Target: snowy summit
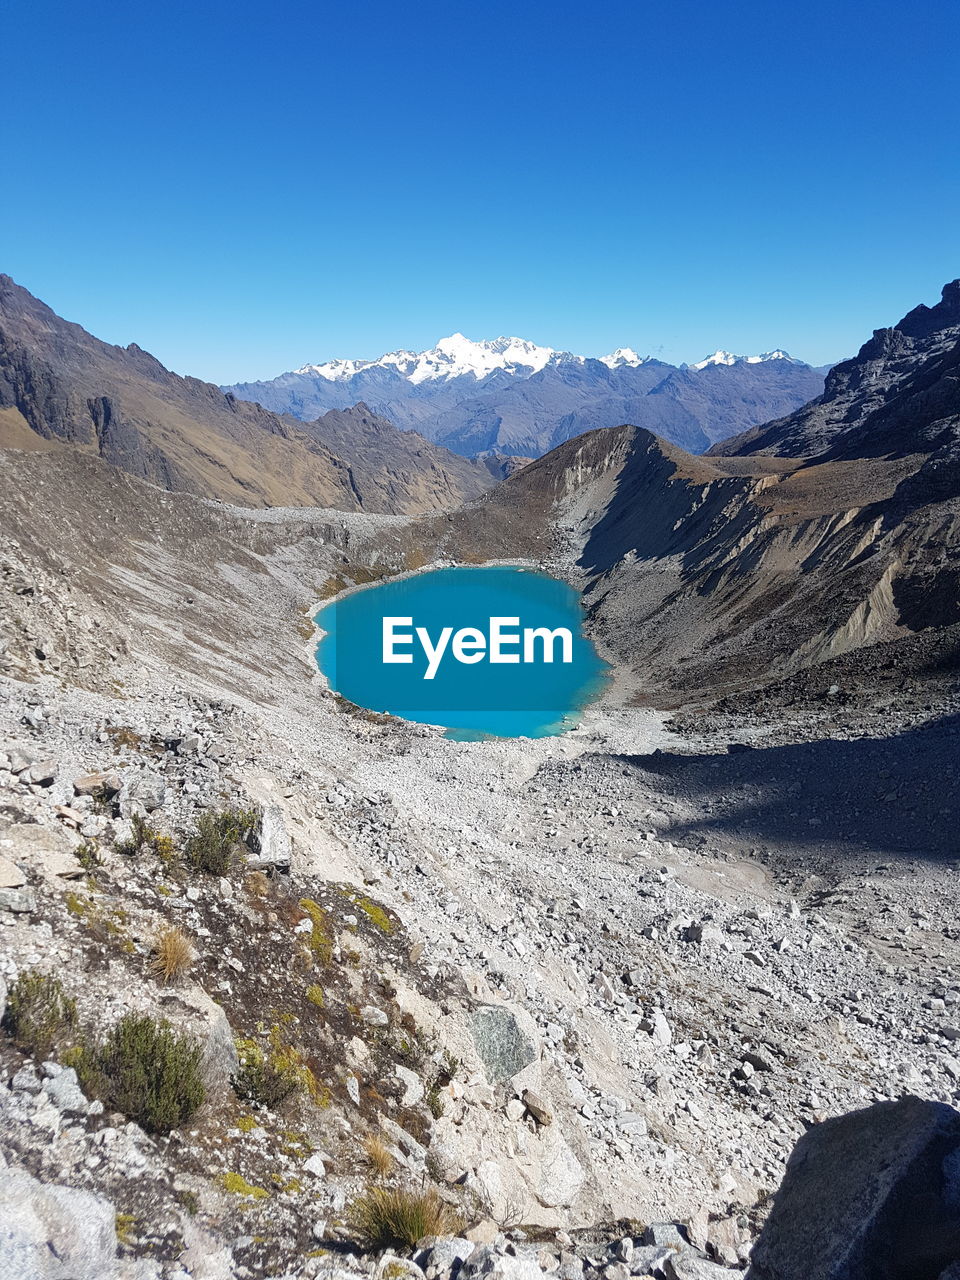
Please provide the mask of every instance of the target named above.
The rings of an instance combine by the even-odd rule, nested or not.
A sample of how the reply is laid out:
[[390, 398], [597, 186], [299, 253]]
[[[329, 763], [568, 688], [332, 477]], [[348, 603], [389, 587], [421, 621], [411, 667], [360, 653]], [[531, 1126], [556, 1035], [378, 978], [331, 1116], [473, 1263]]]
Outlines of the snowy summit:
[[[514, 376], [528, 377], [549, 366], [577, 364], [583, 366], [588, 358], [534, 343], [521, 338], [504, 336], [489, 340], [474, 341], [458, 332], [439, 340], [432, 349], [419, 352], [401, 349], [385, 354], [374, 360], [335, 359], [324, 363], [305, 365], [294, 372], [336, 383], [348, 382], [358, 374], [380, 370], [387, 374], [401, 377], [413, 385], [449, 382], [465, 377], [480, 381], [497, 372], [504, 372]], [[798, 364], [785, 351], [777, 350], [753, 356], [739, 356], [719, 349], [712, 355], [689, 367], [697, 371], [712, 365], [752, 364], [781, 359]], [[612, 370], [642, 367], [654, 358], [640, 355], [633, 348], [621, 347], [597, 360]]]
[[343, 381], [362, 371], [379, 367], [399, 374], [414, 384], [470, 376], [481, 379], [498, 370], [537, 372], [548, 364], [562, 358], [578, 359], [516, 337], [506, 337], [474, 342], [458, 332], [439, 341], [434, 348], [418, 353], [402, 350], [389, 353], [371, 361], [335, 360], [322, 364], [305, 366], [295, 372], [314, 375], [333, 381]]
[[710, 365], [733, 365], [739, 363], [755, 364], [775, 360], [786, 360], [792, 363], [798, 363], [786, 352], [780, 349], [751, 356], [736, 355], [723, 350], [718, 350], [711, 355], [689, 367], [698, 370], [703, 369]]

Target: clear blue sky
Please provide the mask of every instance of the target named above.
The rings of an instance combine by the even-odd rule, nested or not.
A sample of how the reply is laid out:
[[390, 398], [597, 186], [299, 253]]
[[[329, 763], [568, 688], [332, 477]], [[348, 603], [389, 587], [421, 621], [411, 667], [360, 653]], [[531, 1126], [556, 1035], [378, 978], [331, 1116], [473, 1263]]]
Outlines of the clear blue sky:
[[427, 346], [456, 329], [476, 338], [508, 333], [593, 355], [627, 344], [673, 361], [695, 360], [718, 346], [747, 353], [780, 345], [813, 363], [839, 358], [960, 273], [960, 7], [955, 0], [765, 3], [524, 2], [369, 4], [196, 2], [55, 3], [33, 0], [0, 18], [4, 68], [0, 267], [65, 315], [112, 342], [137, 341], [174, 369], [222, 382], [270, 376], [308, 361]]

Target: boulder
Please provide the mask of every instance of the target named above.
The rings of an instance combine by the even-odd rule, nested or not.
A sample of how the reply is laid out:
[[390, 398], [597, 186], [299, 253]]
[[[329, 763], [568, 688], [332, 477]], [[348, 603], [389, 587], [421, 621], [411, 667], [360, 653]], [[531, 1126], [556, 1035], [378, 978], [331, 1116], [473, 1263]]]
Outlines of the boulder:
[[112, 1280], [120, 1274], [117, 1256], [116, 1211], [110, 1202], [87, 1191], [54, 1184], [43, 1184], [22, 1169], [7, 1168], [0, 1179], [0, 1276], [5, 1280]]
[[105, 797], [110, 797], [120, 792], [122, 783], [118, 774], [111, 771], [105, 772], [95, 772], [78, 776], [73, 782], [74, 793], [79, 796], [103, 795]]
[[31, 888], [25, 887], [20, 889], [0, 889], [0, 910], [16, 913], [31, 913], [36, 910], [37, 903], [35, 891]]
[[52, 1077], [44, 1081], [42, 1088], [59, 1111], [69, 1113], [85, 1113], [88, 1106], [88, 1101], [79, 1085], [76, 1071], [72, 1068], [65, 1068]]
[[259, 816], [247, 840], [252, 855], [247, 859], [247, 865], [253, 869], [263, 869], [273, 867], [283, 870], [289, 870], [292, 854], [292, 840], [287, 830], [282, 809], [277, 805], [266, 805], [260, 812]]
[[539, 1054], [534, 1040], [521, 1026], [517, 1015], [506, 1006], [484, 1005], [477, 1009], [471, 1017], [471, 1029], [475, 1045], [489, 1081], [494, 1084], [509, 1080], [537, 1061]]
[[11, 842], [11, 847], [19, 861], [48, 880], [55, 881], [62, 878], [75, 878], [84, 875], [83, 868], [75, 856], [77, 836], [58, 826], [48, 827], [30, 823], [18, 823], [8, 828], [4, 834]]
[[32, 763], [27, 770], [20, 774], [21, 781], [45, 787], [52, 785], [57, 775], [57, 765], [55, 761], [46, 760]]
[[583, 1167], [557, 1126], [542, 1129], [539, 1147], [540, 1169], [535, 1191], [538, 1201], [546, 1208], [568, 1207], [574, 1202], [584, 1183], [585, 1175]]
[[449, 1275], [475, 1251], [476, 1245], [473, 1241], [459, 1236], [450, 1237], [428, 1237], [421, 1242], [419, 1250], [414, 1257], [414, 1261], [421, 1267], [428, 1278]]
[[19, 888], [26, 883], [26, 877], [17, 865], [7, 857], [0, 855], [0, 888]]
[[543, 1274], [537, 1261], [531, 1257], [513, 1256], [499, 1253], [493, 1245], [478, 1245], [462, 1265], [459, 1274], [460, 1280], [485, 1280], [489, 1277], [498, 1280], [542, 1280]]
[[538, 1124], [545, 1126], [552, 1124], [553, 1117], [551, 1112], [546, 1104], [540, 1096], [532, 1090], [528, 1089], [523, 1091], [521, 1100], [526, 1110]]
[[135, 815], [142, 815], [162, 807], [166, 803], [167, 795], [166, 783], [162, 777], [150, 770], [144, 769], [126, 781], [120, 791], [119, 796], [120, 813], [122, 817], [129, 818]]
[[748, 1280], [933, 1280], [960, 1257], [960, 1113], [946, 1105], [908, 1096], [893, 1102], [884, 1102], [816, 1125], [798, 1140], [768, 1219], [754, 1249]]
[[739, 1270], [733, 1271], [708, 1260], [691, 1250], [680, 1253], [672, 1253], [664, 1260], [663, 1273], [667, 1280], [733, 1280], [733, 1277], [743, 1275]]

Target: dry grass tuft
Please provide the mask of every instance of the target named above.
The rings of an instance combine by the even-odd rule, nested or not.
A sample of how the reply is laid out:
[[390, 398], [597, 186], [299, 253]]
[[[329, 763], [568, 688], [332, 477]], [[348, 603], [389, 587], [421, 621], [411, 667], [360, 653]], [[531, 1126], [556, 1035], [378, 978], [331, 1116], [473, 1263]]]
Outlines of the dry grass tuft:
[[154, 943], [151, 970], [154, 975], [165, 984], [179, 980], [189, 972], [196, 958], [192, 944], [186, 934], [176, 926], [169, 926], [160, 931]]
[[366, 1190], [350, 1205], [349, 1218], [350, 1226], [367, 1250], [381, 1250], [387, 1248], [413, 1248], [424, 1237], [456, 1234], [463, 1225], [461, 1215], [441, 1198], [434, 1187], [421, 1189], [372, 1187]]
[[394, 1157], [389, 1147], [379, 1135], [371, 1134], [366, 1137], [363, 1142], [363, 1147], [368, 1160], [376, 1175], [381, 1178], [388, 1177], [394, 1167]]
[[261, 870], [253, 870], [248, 873], [243, 884], [251, 898], [264, 898], [270, 893], [270, 878]]

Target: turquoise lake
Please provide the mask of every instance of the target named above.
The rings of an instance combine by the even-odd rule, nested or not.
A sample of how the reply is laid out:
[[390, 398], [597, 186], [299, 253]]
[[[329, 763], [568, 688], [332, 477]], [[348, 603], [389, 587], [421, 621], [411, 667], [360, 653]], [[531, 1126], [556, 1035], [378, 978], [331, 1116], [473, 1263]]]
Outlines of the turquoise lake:
[[[578, 593], [565, 583], [536, 572], [511, 567], [461, 567], [431, 571], [359, 589], [322, 608], [314, 618], [325, 633], [316, 650], [316, 663], [334, 691], [360, 707], [446, 728], [448, 737], [466, 741], [494, 737], [540, 737], [560, 734], [576, 725], [581, 710], [601, 693], [608, 669], [582, 631], [583, 613]], [[490, 645], [491, 619], [516, 619], [519, 625], [498, 624], [502, 643]], [[435, 660], [432, 678], [426, 678], [432, 658], [416, 630], [422, 628]], [[523, 633], [537, 629], [560, 633], [553, 639]], [[385, 650], [384, 630], [398, 638]], [[447, 646], [440, 655], [445, 629]], [[408, 620], [385, 624], [384, 619]]]

